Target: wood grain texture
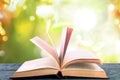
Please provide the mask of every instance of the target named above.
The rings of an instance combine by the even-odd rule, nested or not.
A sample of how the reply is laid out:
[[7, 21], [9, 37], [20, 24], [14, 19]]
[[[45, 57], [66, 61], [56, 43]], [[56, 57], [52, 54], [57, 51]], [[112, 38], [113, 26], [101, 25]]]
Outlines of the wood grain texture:
[[[107, 80], [119, 80], [120, 80], [120, 63], [108, 63], [100, 65], [106, 72], [110, 79]], [[13, 73], [19, 68], [21, 64], [0, 64], [0, 80], [11, 80], [10, 77], [10, 75], [11, 77]], [[79, 80], [105, 80], [107, 79], [78, 79]], [[36, 80], [40, 80], [42, 79], [38, 79]], [[72, 80], [76, 80], [76, 79], [72, 79]], [[31, 79], [34, 80], [36, 79]], [[48, 79], [51, 80], [53, 79]], [[65, 80], [67, 80], [66, 78]]]

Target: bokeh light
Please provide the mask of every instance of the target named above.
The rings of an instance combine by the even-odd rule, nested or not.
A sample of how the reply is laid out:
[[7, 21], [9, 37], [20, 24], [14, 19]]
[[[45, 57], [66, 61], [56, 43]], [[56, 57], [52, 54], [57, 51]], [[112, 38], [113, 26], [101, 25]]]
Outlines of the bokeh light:
[[95, 27], [95, 26], [97, 22], [97, 17], [95, 13], [96, 12], [90, 9], [80, 9], [82, 10], [78, 10], [75, 12], [74, 19], [74, 26], [86, 31], [88, 31], [94, 27]]
[[0, 0], [0, 62], [7, 63], [20, 63], [25, 61], [42, 57], [42, 55], [45, 55], [43, 51], [32, 44], [29, 40], [35, 36], [38, 36], [42, 38], [51, 45], [57, 46], [58, 47], [61, 37], [62, 28], [71, 26], [70, 27], [74, 28], [74, 32], [72, 36], [70, 47], [72, 49], [81, 49], [90, 50], [94, 51], [96, 55], [98, 55], [103, 62], [120, 62], [120, 49], [119, 51], [120, 45], [120, 0], [90, 0], [92, 1], [86, 0]]
[[54, 12], [53, 8], [51, 7], [53, 6], [47, 5], [40, 5], [42, 6], [38, 6], [36, 9], [36, 14], [39, 16], [46, 18], [53, 16]]

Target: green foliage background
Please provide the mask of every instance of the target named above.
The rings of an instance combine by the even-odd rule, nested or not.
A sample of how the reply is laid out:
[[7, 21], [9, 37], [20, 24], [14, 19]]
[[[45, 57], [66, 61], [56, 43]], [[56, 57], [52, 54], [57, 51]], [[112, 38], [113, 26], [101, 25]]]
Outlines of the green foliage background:
[[[56, 46], [59, 42], [61, 37], [61, 32], [63, 28], [69, 26], [73, 26], [74, 29], [74, 27], [72, 23], [72, 13], [75, 9], [80, 8], [85, 8], [83, 7], [90, 8], [94, 9], [98, 15], [98, 17], [97, 17], [99, 22], [96, 26], [98, 27], [91, 32], [79, 32], [77, 29], [73, 38], [78, 34], [82, 35], [85, 41], [91, 37], [94, 43], [90, 46], [81, 45], [79, 48], [84, 49], [88, 49], [92, 50], [94, 46], [100, 47], [99, 46], [101, 38], [102, 37], [99, 37], [102, 32], [100, 31], [103, 31], [105, 22], [107, 22], [108, 18], [107, 6], [113, 1], [111, 0], [25, 0], [23, 4], [20, 7], [18, 3], [16, 6], [16, 9], [13, 13], [14, 17], [10, 20], [10, 24], [3, 22], [2, 25], [5, 29], [7, 33], [8, 39], [6, 42], [0, 42], [0, 50], [3, 51], [4, 51], [4, 55], [0, 56], [0, 63], [21, 63], [25, 61], [42, 57], [41, 53], [42, 53], [41, 49], [40, 49], [30, 42], [30, 39], [34, 37], [34, 36], [38, 36], [42, 38], [47, 42], [50, 44], [50, 40], [48, 36], [48, 33], [51, 37]], [[98, 54], [104, 63], [105, 62], [119, 62], [119, 58], [118, 57], [120, 54], [116, 54], [115, 51], [111, 52], [109, 53], [111, 54], [105, 54], [113, 47], [109, 48], [110, 47], [109, 45], [107, 46], [109, 49], [106, 48], [106, 46], [99, 50], [101, 51], [100, 53], [102, 54]], [[47, 17], [39, 16], [36, 13], [36, 8], [41, 5], [45, 5], [52, 6], [55, 12], [54, 13], [56, 14], [51, 14], [51, 15]], [[47, 22], [50, 21], [49, 30], [46, 34]], [[114, 28], [110, 27], [107, 29], [110, 30]], [[35, 20], [31, 20], [31, 18], [33, 19]], [[115, 35], [116, 36], [117, 35], [118, 38], [118, 34]], [[106, 37], [107, 39], [107, 34]], [[73, 43], [75, 42], [74, 40]]]

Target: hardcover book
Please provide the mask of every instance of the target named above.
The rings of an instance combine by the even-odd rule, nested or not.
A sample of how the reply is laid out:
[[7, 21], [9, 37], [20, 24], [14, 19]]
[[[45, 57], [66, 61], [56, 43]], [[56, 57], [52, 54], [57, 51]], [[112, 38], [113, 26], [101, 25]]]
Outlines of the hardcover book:
[[[73, 29], [68, 27], [66, 28], [64, 28], [63, 31], [61, 40], [60, 51], [58, 52], [54, 46], [51, 46], [46, 42], [40, 38], [36, 36], [30, 40], [37, 46], [44, 50], [52, 56], [37, 59], [24, 62], [17, 71], [13, 74], [12, 78], [16, 78], [33, 77], [43, 76], [56, 75], [60, 75], [57, 73], [60, 73], [62, 77], [68, 76], [69, 77], [75, 77], [92, 78], [108, 78], [108, 77], [105, 72], [100, 66], [99, 68], [99, 64], [101, 64], [101, 62], [99, 58], [91, 51], [85, 50], [75, 50], [73, 51], [67, 50], [68, 46], [72, 33]], [[61, 55], [58, 55], [59, 54]]]

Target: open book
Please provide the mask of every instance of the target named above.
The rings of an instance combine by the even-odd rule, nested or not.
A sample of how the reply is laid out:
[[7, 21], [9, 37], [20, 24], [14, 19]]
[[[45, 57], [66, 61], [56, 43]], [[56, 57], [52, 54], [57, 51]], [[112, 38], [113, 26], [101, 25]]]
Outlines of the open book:
[[[12, 78], [32, 77], [52, 75], [58, 75], [58, 73], [61, 73], [62, 76], [74, 77], [78, 77], [95, 78], [108, 78], [104, 70], [97, 65], [101, 63], [100, 60], [93, 52], [85, 50], [81, 50], [69, 51], [67, 50], [68, 44], [70, 40], [73, 29], [68, 27], [63, 29], [62, 39], [61, 40], [60, 51], [58, 52], [55, 47], [53, 47], [48, 44], [43, 40], [41, 38], [37, 37], [32, 38], [31, 41], [36, 45], [42, 49], [43, 49], [48, 52], [51, 56], [52, 57], [46, 57], [38, 59], [28, 61], [24, 62], [18, 70], [13, 74]], [[60, 55], [57, 54], [59, 53]]]

